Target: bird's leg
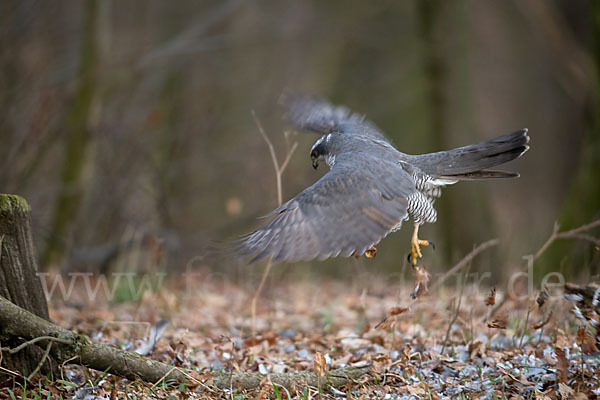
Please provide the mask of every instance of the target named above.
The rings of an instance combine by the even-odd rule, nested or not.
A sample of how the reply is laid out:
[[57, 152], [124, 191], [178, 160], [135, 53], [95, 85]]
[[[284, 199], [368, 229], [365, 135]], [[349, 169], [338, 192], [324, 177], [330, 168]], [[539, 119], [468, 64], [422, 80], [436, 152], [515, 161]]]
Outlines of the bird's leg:
[[416, 265], [418, 259], [422, 258], [422, 254], [420, 246], [427, 246], [432, 245], [434, 248], [433, 242], [426, 240], [422, 240], [418, 238], [418, 231], [420, 225], [415, 224], [412, 238], [411, 243], [411, 250], [408, 258], [410, 262], [414, 265]]

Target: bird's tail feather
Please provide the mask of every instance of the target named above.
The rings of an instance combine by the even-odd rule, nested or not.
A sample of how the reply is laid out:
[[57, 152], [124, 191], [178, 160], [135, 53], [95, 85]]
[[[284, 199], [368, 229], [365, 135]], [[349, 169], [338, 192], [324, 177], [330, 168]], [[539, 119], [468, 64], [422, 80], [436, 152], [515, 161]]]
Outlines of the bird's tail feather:
[[518, 177], [518, 174], [508, 172], [487, 170], [487, 169], [510, 161], [519, 157], [529, 149], [527, 129], [524, 129], [486, 141], [442, 152], [413, 156], [411, 162], [420, 168], [424, 172], [433, 176], [453, 178], [459, 180], [467, 180]]
[[448, 175], [444, 175], [443, 178], [447, 178], [453, 180], [473, 180], [492, 179], [515, 178], [520, 177], [519, 173], [508, 172], [506, 171], [486, 170], [482, 170], [469, 173], [462, 174]]

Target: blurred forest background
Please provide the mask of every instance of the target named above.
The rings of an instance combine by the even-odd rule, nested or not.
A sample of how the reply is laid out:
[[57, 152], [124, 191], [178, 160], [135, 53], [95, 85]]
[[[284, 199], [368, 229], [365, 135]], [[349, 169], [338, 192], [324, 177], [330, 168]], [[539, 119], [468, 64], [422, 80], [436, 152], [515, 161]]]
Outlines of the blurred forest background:
[[[250, 113], [254, 110], [274, 144], [280, 161], [296, 140], [299, 145], [282, 177], [284, 202], [317, 179], [327, 169], [312, 170], [308, 153], [315, 136], [289, 133], [277, 100], [285, 88], [324, 97], [364, 114], [384, 130], [403, 153], [424, 153], [465, 145], [527, 127], [532, 139], [530, 152], [507, 167], [522, 174], [518, 181], [464, 182], [448, 188], [438, 203], [439, 222], [424, 227], [420, 235], [437, 243], [436, 253], [426, 248], [424, 261], [432, 271], [445, 271], [478, 243], [499, 236], [502, 245], [478, 257], [474, 270], [494, 272], [493, 281], [503, 279], [511, 269], [524, 266], [522, 256], [534, 253], [551, 233], [555, 220], [566, 230], [600, 218], [600, 117], [597, 85], [600, 56], [600, 6], [595, 1], [488, 1], [240, 1], [60, 1], [6, 0], [0, 3], [0, 192], [23, 195], [32, 205], [34, 232], [43, 271], [185, 270], [186, 266], [260, 278], [262, 267], [233, 260], [211, 249], [211, 241], [228, 240], [258, 227], [257, 218], [277, 206], [275, 174], [269, 152]], [[274, 278], [333, 275], [343, 278], [361, 273], [390, 274], [399, 271], [409, 250], [410, 225], [380, 243], [376, 260], [340, 259], [273, 268]], [[540, 260], [539, 271], [561, 271], [581, 279], [600, 274], [598, 249], [588, 242], [559, 242]]]

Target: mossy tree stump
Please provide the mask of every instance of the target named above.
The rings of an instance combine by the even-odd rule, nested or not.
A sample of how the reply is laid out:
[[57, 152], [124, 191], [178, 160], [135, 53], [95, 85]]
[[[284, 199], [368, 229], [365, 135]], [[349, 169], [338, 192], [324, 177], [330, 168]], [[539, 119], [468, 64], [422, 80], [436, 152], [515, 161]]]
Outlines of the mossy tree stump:
[[[44, 319], [49, 320], [48, 308], [38, 271], [30, 224], [30, 207], [24, 199], [14, 195], [0, 194], [0, 295], [24, 309]], [[2, 353], [2, 367], [7, 368], [15, 372], [27, 374], [35, 369], [40, 360], [42, 351], [37, 346], [31, 346], [13, 355]], [[15, 345], [14, 338], [0, 338], [0, 342], [3, 347]]]

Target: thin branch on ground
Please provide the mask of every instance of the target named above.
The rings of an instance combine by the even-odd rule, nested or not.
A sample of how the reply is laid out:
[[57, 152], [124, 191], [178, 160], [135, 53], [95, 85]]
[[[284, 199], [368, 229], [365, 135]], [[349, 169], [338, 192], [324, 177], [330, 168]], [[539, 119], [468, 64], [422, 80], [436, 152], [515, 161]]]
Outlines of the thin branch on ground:
[[499, 239], [491, 239], [477, 246], [453, 267], [443, 275], [431, 286], [430, 291], [433, 291], [441, 285], [450, 277], [465, 267], [479, 254], [485, 250], [491, 247], [497, 246], [499, 243]]
[[30, 374], [27, 378], [29, 380], [39, 371], [48, 358], [50, 351], [52, 347], [52, 341], [49, 341], [47, 346], [39, 362], [35, 368]]
[[58, 338], [51, 336], [41, 336], [25, 342], [14, 348], [2, 348], [1, 350], [9, 353], [10, 354], [14, 354], [22, 350], [26, 347], [32, 345], [41, 341], [54, 341], [63, 344], [67, 345], [71, 345], [73, 341]]
[[[291, 158], [297, 147], [298, 143], [297, 141], [294, 142], [288, 151], [282, 164], [280, 165], [273, 145], [256, 114], [253, 110], [251, 113], [260, 134], [266, 143], [270, 153], [276, 176], [276, 183], [278, 207], [282, 205], [282, 187], [281, 178], [283, 173], [288, 165]], [[272, 262], [270, 258], [264, 271], [259, 285], [251, 301], [251, 327], [252, 335], [256, 335], [256, 306], [258, 298], [262, 291], [272, 266]]]

